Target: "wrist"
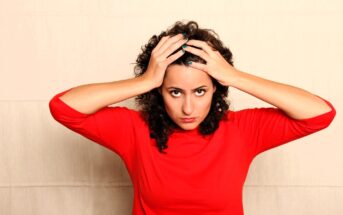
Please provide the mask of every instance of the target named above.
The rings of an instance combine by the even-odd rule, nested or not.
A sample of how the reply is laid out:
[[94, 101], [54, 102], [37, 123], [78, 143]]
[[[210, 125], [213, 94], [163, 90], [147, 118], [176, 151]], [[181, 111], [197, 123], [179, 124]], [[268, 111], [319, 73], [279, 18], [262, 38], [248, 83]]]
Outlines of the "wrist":
[[146, 87], [147, 91], [149, 91], [157, 87], [156, 84], [151, 81], [152, 80], [148, 78], [144, 75], [140, 75], [142, 76], [135, 77], [140, 81], [140, 83]]
[[243, 72], [237, 69], [231, 69], [227, 78], [226, 84], [224, 85], [229, 86], [236, 87], [240, 81], [240, 80], [244, 74]]

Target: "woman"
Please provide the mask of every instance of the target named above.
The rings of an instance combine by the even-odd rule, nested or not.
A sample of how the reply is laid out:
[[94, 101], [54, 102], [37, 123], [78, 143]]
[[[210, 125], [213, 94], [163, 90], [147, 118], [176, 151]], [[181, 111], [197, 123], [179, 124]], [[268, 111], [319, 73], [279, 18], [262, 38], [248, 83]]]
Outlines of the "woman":
[[[239, 70], [233, 67], [232, 55], [229, 49], [225, 47], [213, 31], [199, 28], [196, 22], [191, 21], [185, 24], [178, 22], [168, 30], [151, 38], [138, 57], [135, 72], [136, 77], [130, 79], [104, 83], [87, 84], [69, 89], [54, 96], [49, 103], [51, 114], [56, 120], [70, 129], [96, 142], [118, 154], [124, 162], [130, 175], [134, 188], [133, 214], [217, 214], [243, 214], [242, 191], [245, 179], [251, 162], [259, 153], [316, 132], [328, 127], [337, 113], [331, 103], [318, 96], [299, 88], [261, 78]], [[238, 111], [231, 111], [226, 101], [229, 86], [236, 88], [264, 101], [276, 107], [249, 108]], [[112, 107], [107, 106], [136, 96], [140, 111], [118, 106]]]

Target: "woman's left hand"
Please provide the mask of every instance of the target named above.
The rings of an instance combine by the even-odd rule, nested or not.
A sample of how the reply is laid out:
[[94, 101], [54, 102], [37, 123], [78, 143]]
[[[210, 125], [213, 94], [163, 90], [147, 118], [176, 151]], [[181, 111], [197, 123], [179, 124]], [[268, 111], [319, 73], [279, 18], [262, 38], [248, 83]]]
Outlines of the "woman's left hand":
[[[219, 51], [215, 50], [211, 47], [206, 42], [198, 40], [190, 40], [186, 43], [187, 47], [183, 48], [184, 50], [189, 52], [200, 57], [207, 62], [204, 64], [196, 62], [191, 62], [190, 66], [197, 69], [204, 71], [210, 75], [214, 78], [221, 84], [225, 86], [230, 86], [230, 80], [234, 79], [235, 75], [237, 75], [237, 70], [225, 60], [225, 58], [221, 55]], [[198, 46], [200, 48], [194, 48]]]

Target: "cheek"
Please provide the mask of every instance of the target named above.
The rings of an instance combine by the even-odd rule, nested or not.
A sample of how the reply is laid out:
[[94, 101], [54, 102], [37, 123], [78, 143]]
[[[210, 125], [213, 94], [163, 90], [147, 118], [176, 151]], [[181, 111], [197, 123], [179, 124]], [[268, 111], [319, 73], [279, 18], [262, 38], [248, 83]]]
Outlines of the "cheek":
[[177, 110], [178, 106], [177, 100], [174, 99], [169, 96], [165, 97], [164, 98], [164, 102], [165, 108], [168, 114], [172, 116]]
[[203, 107], [206, 108], [206, 107], [210, 107], [212, 102], [212, 95], [206, 95], [200, 102], [199, 104]]
[[207, 96], [201, 100], [202, 101], [198, 103], [198, 108], [197, 108], [200, 114], [204, 115], [204, 116], [208, 114], [210, 110], [212, 102], [212, 96], [210, 95], [211, 96]]

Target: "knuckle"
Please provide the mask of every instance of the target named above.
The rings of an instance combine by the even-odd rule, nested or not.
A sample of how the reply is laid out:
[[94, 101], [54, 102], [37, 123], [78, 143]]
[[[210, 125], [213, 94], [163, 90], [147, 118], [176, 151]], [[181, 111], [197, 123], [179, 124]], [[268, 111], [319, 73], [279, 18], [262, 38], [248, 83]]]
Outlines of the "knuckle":
[[153, 59], [156, 59], [157, 55], [156, 52], [152, 52], [150, 57]]
[[162, 65], [164, 60], [160, 57], [157, 57], [156, 60], [156, 62], [158, 65]]
[[199, 42], [201, 46], [207, 45], [208, 44], [204, 41], [201, 41]]

